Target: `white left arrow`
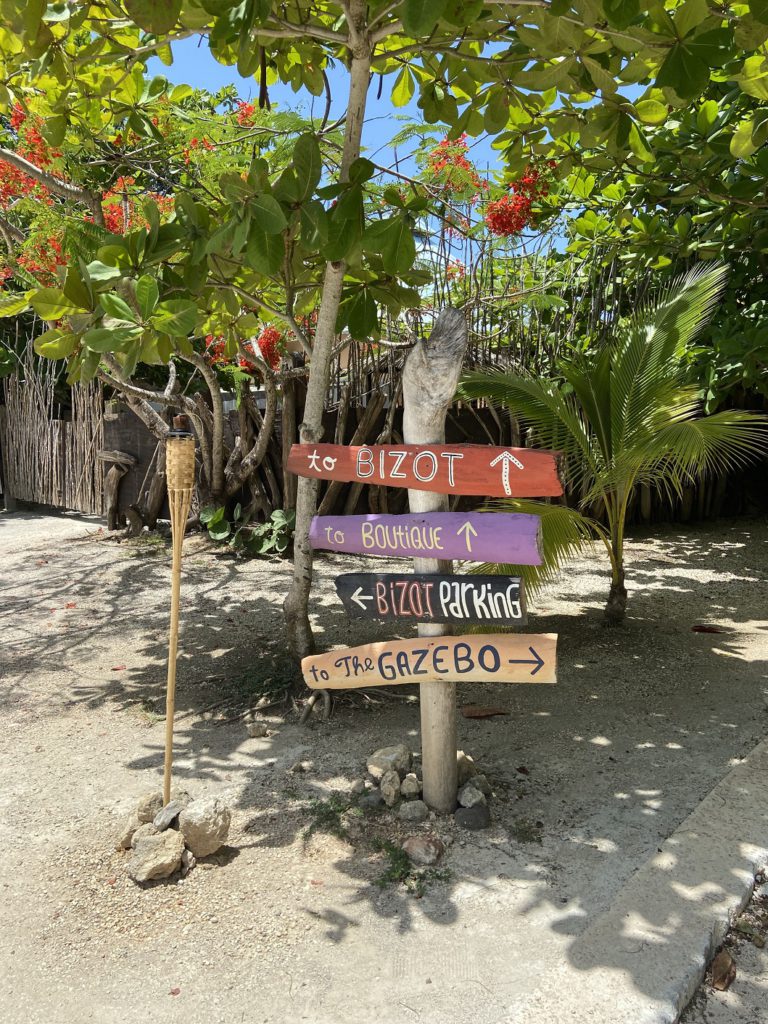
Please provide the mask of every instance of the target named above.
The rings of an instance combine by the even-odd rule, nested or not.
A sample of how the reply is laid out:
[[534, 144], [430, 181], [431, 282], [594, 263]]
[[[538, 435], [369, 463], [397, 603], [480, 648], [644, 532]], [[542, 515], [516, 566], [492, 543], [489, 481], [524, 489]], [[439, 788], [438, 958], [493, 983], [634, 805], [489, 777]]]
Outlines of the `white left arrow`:
[[502, 464], [502, 482], [504, 489], [506, 495], [511, 496], [512, 492], [510, 485], [510, 464], [515, 464], [520, 470], [524, 469], [524, 465], [514, 456], [509, 451], [504, 451], [490, 462], [490, 467], [495, 467], [500, 461]]
[[363, 596], [363, 587], [358, 587], [356, 591], [351, 596], [351, 600], [355, 602], [364, 610], [366, 609], [365, 601], [373, 601], [373, 596], [369, 595]]

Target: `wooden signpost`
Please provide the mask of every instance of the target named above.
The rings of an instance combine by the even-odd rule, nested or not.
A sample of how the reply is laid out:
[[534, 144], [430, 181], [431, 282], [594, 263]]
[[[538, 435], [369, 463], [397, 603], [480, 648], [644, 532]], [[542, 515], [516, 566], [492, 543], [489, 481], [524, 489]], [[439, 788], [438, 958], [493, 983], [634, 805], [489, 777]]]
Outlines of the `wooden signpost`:
[[464, 313], [454, 309], [443, 309], [430, 336], [414, 345], [403, 370], [403, 446], [294, 445], [286, 468], [299, 476], [408, 488], [410, 515], [315, 516], [309, 538], [313, 548], [378, 556], [413, 556], [414, 574], [346, 574], [336, 579], [337, 591], [348, 611], [358, 617], [415, 621], [418, 638], [382, 642], [309, 656], [301, 664], [308, 687], [319, 690], [419, 683], [424, 801], [441, 813], [455, 810], [457, 793], [457, 757], [456, 682], [555, 683], [556, 636], [552, 634], [447, 636], [449, 625], [469, 621], [521, 625], [526, 621], [522, 583], [516, 576], [452, 576], [452, 559], [540, 566], [540, 517], [513, 513], [449, 513], [447, 494], [544, 497], [562, 495], [558, 454], [527, 449], [445, 445], [445, 416], [456, 389], [468, 337]]
[[399, 445], [347, 446], [331, 444], [292, 445], [287, 469], [297, 475], [334, 480], [412, 488], [444, 494], [481, 495], [492, 497], [560, 496], [563, 492], [558, 454], [539, 450], [478, 445], [429, 445], [409, 444]]
[[373, 686], [437, 682], [444, 680], [522, 684], [529, 683], [553, 684], [556, 680], [556, 636], [552, 634], [474, 635], [460, 637], [435, 637], [383, 642], [306, 657], [301, 663], [306, 684], [312, 689], [343, 689]]
[[313, 547], [343, 552], [383, 556], [405, 556], [444, 559], [459, 559], [528, 565], [541, 565], [540, 540], [540, 517], [533, 515], [510, 513], [465, 513], [435, 512], [429, 514], [371, 515], [336, 517], [314, 517], [310, 531], [310, 542]]
[[337, 593], [349, 615], [358, 618], [446, 623], [481, 622], [519, 626], [527, 622], [522, 582], [519, 577], [481, 575], [465, 577], [433, 574], [376, 574], [354, 573], [338, 576], [335, 581]]

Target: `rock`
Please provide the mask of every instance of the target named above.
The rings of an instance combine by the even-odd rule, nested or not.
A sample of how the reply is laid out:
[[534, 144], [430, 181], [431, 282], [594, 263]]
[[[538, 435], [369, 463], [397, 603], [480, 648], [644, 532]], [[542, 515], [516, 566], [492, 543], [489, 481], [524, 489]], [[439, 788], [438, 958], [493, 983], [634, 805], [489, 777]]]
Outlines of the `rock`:
[[179, 817], [179, 828], [188, 846], [196, 858], [208, 856], [216, 852], [226, 840], [231, 822], [231, 813], [229, 808], [215, 797], [205, 797], [193, 801], [183, 809]]
[[188, 848], [185, 848], [182, 853], [181, 858], [181, 869], [182, 877], [184, 877], [196, 866], [196, 858]]
[[458, 797], [458, 801], [461, 806], [465, 808], [470, 808], [476, 805], [486, 803], [485, 797], [482, 791], [474, 785], [474, 777], [473, 780], [467, 783], [459, 790]]
[[305, 763], [300, 761], [296, 761], [289, 767], [288, 771], [295, 774], [306, 773], [307, 767]]
[[144, 794], [139, 800], [137, 806], [137, 813], [140, 823], [152, 822], [155, 816], [163, 808], [163, 795], [161, 791], [153, 791]]
[[352, 785], [350, 789], [351, 795], [355, 796], [359, 796], [365, 793], [366, 787], [364, 780], [356, 780]]
[[146, 822], [139, 826], [135, 831], [131, 840], [131, 847], [135, 848], [138, 843], [143, 837], [157, 835], [158, 831], [152, 822]]
[[457, 751], [457, 782], [460, 789], [471, 777], [477, 774], [477, 770], [473, 758], [462, 751]]
[[380, 792], [383, 799], [388, 807], [392, 807], [396, 803], [400, 796], [400, 778], [398, 772], [393, 769], [384, 773], [380, 782]]
[[180, 804], [182, 807], [186, 807], [193, 799], [192, 795], [187, 790], [173, 788], [170, 793], [171, 801]]
[[454, 819], [458, 825], [465, 829], [474, 830], [480, 830], [489, 827], [490, 823], [490, 813], [485, 803], [478, 803], [471, 807], [461, 807], [454, 813]]
[[136, 811], [133, 811], [125, 825], [118, 842], [118, 849], [122, 849], [126, 850], [131, 848], [131, 843], [135, 833], [141, 824]]
[[406, 799], [414, 799], [418, 797], [422, 789], [421, 783], [414, 773], [407, 773], [400, 786], [401, 795]]
[[407, 801], [402, 804], [398, 813], [400, 820], [410, 822], [421, 822], [426, 820], [428, 816], [429, 810], [426, 804], [421, 800], [417, 799]]
[[386, 772], [392, 770], [405, 773], [410, 768], [412, 755], [408, 748], [403, 743], [378, 749], [367, 761], [367, 770], [376, 780], [380, 780]]
[[180, 833], [173, 830], [167, 830], [161, 833], [142, 835], [136, 844], [126, 870], [129, 876], [136, 882], [141, 882], [168, 877], [181, 866], [184, 849], [184, 838]]
[[380, 807], [384, 802], [381, 792], [377, 789], [375, 789], [360, 798], [358, 802], [358, 806], [367, 809], [372, 809]]
[[157, 813], [152, 823], [158, 832], [165, 831], [174, 822], [186, 805], [178, 801], [171, 801]]
[[247, 732], [249, 737], [254, 738], [262, 738], [268, 736], [268, 728], [266, 724], [262, 722], [252, 722], [247, 724]]
[[492, 795], [492, 788], [490, 783], [484, 774], [478, 774], [473, 776], [471, 780], [472, 785], [474, 786], [482, 792], [484, 796], [488, 797]]
[[412, 862], [420, 866], [431, 866], [437, 863], [445, 851], [445, 844], [437, 836], [411, 836], [403, 842], [402, 848]]

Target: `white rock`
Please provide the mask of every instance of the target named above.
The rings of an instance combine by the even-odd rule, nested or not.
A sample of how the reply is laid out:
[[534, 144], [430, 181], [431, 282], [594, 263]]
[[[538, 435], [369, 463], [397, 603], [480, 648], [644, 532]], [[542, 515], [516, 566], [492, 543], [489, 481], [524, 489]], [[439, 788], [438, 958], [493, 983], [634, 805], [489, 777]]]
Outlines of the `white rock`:
[[484, 774], [478, 774], [473, 776], [471, 781], [473, 785], [483, 793], [487, 797], [492, 796], [492, 788], [490, 783]]
[[188, 846], [196, 858], [208, 856], [216, 852], [224, 843], [228, 835], [231, 819], [231, 811], [224, 803], [213, 796], [194, 800], [179, 815], [179, 828]]
[[126, 870], [129, 876], [136, 882], [141, 882], [168, 877], [180, 867], [184, 850], [184, 837], [174, 830], [167, 830], [158, 834], [146, 834], [139, 839], [135, 846]]
[[189, 848], [185, 848], [182, 853], [181, 860], [181, 868], [182, 876], [184, 877], [196, 866], [196, 859]]
[[460, 790], [458, 794], [458, 802], [462, 807], [469, 808], [479, 804], [486, 804], [485, 797], [481, 790], [475, 786], [473, 782], [467, 782]]
[[411, 836], [403, 842], [402, 848], [412, 862], [420, 866], [430, 866], [436, 864], [444, 852], [446, 846], [437, 836]]
[[472, 777], [478, 773], [473, 758], [462, 751], [457, 751], [457, 783], [460, 788]]
[[121, 834], [118, 844], [118, 849], [130, 849], [132, 840], [135, 833], [141, 824], [136, 811], [131, 814]]
[[262, 738], [267, 736], [268, 732], [268, 728], [266, 724], [262, 722], [252, 722], [247, 724], [247, 732], [249, 737], [254, 738]]
[[358, 796], [363, 794], [366, 790], [366, 786], [364, 780], [357, 780], [351, 785], [350, 791], [353, 796]]
[[406, 799], [415, 799], [421, 794], [422, 786], [417, 776], [413, 773], [408, 773], [403, 780], [400, 787], [402, 796]]
[[421, 800], [411, 800], [403, 803], [399, 810], [398, 815], [401, 820], [409, 822], [421, 822], [426, 820], [429, 814], [429, 810], [426, 804]]
[[369, 772], [378, 781], [387, 771], [392, 770], [405, 773], [410, 768], [412, 755], [409, 749], [403, 744], [399, 744], [378, 749], [369, 758], [367, 762], [367, 768]]
[[141, 796], [137, 804], [137, 812], [140, 823], [151, 822], [163, 806], [163, 794], [160, 790], [145, 793]]
[[146, 822], [142, 824], [135, 830], [130, 843], [131, 848], [135, 848], [140, 840], [145, 837], [157, 835], [159, 830], [154, 825], [152, 822]]
[[387, 806], [391, 807], [396, 803], [400, 796], [400, 778], [397, 770], [389, 770], [381, 777], [380, 788], [380, 792]]

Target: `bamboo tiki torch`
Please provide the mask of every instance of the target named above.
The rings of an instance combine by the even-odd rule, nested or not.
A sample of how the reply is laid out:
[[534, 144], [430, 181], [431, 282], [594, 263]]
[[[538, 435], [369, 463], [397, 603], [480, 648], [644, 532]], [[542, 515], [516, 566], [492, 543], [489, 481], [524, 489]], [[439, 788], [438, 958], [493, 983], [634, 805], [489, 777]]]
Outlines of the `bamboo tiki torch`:
[[164, 805], [170, 802], [177, 656], [178, 644], [182, 548], [186, 524], [190, 508], [195, 475], [195, 442], [186, 416], [176, 416], [173, 422], [173, 429], [167, 434], [166, 449], [166, 477], [171, 520], [172, 542], [172, 581], [166, 703], [166, 719], [163, 794]]

